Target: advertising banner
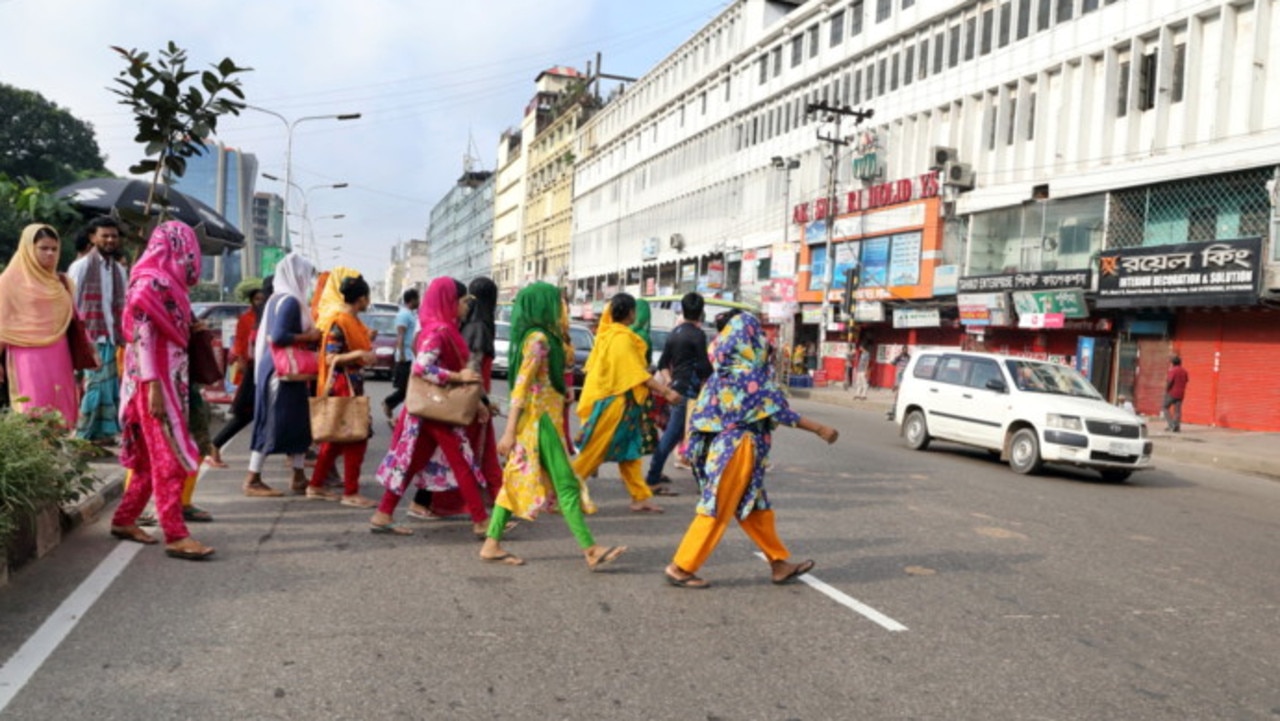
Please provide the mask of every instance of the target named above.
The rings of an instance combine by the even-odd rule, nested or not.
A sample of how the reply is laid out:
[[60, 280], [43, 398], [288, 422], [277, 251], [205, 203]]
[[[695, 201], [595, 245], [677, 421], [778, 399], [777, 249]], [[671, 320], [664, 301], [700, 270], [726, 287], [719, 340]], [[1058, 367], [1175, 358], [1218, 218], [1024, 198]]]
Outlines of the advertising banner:
[[1008, 293], [981, 293], [979, 294], [958, 294], [957, 301], [961, 324], [968, 326], [1008, 326], [1010, 321], [1008, 302]]
[[883, 302], [873, 301], [856, 300], [854, 311], [854, 317], [855, 321], [864, 323], [881, 322], [885, 320], [884, 306]]
[[1190, 243], [1104, 251], [1100, 254], [1097, 305], [1101, 307], [1250, 305], [1257, 303], [1260, 275], [1261, 238], [1255, 238]]
[[965, 276], [960, 278], [957, 285], [957, 291], [961, 293], [1032, 290], [1048, 290], [1068, 288], [1088, 289], [1090, 285], [1090, 272], [1087, 268], [1078, 270], [1046, 271], [976, 276]]
[[915, 328], [940, 327], [941, 323], [939, 310], [935, 308], [931, 309], [918, 309], [901, 308], [893, 310], [893, 328]]
[[1089, 318], [1089, 312], [1082, 289], [1068, 289], [1055, 291], [1025, 291], [1013, 293], [1013, 302], [1019, 316], [1034, 314], [1060, 314], [1067, 318]]

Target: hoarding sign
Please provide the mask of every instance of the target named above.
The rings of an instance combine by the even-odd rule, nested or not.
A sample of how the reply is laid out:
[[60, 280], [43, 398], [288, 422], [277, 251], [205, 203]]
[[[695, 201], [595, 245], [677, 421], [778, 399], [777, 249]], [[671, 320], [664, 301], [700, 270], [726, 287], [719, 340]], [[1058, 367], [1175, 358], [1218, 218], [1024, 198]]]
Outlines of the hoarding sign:
[[1166, 306], [1210, 306], [1255, 304], [1258, 299], [1258, 286], [1261, 274], [1261, 238], [1254, 238], [1190, 243], [1104, 251], [1099, 258], [1098, 307]]
[[1013, 293], [1013, 301], [1019, 316], [1031, 314], [1060, 314], [1066, 317], [1076, 319], [1089, 317], [1089, 312], [1082, 289], [1065, 289], [1054, 291], [1023, 291]]
[[914, 328], [941, 327], [939, 309], [920, 309], [901, 308], [893, 310], [893, 328]]

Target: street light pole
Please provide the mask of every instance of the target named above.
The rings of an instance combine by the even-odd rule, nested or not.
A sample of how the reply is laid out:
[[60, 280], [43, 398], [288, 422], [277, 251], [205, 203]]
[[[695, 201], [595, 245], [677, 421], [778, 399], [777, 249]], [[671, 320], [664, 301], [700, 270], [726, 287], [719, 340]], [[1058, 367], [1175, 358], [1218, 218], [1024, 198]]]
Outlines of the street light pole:
[[[785, 177], [784, 192], [782, 238], [784, 252], [792, 253], [789, 235], [791, 223], [790, 210], [790, 197], [791, 171], [798, 168], [800, 164], [799, 159], [794, 157], [786, 158], [779, 156], [774, 156], [771, 161], [771, 165], [775, 168], [783, 171]], [[790, 348], [794, 342], [794, 313], [789, 313], [783, 326], [781, 346]], [[781, 358], [778, 365], [780, 382], [786, 387], [789, 383], [790, 358]]]

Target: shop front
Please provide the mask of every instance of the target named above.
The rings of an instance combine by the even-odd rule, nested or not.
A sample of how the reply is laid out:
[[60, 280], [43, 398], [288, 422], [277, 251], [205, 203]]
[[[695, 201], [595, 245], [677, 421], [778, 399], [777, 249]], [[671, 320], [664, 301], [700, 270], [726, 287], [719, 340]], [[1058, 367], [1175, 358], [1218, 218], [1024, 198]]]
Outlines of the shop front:
[[1178, 355], [1191, 378], [1183, 406], [1183, 419], [1186, 423], [1262, 431], [1280, 431], [1280, 386], [1273, 371], [1276, 349], [1280, 347], [1280, 312], [1260, 305], [1258, 291], [1261, 278], [1262, 240], [1257, 237], [1104, 251], [1100, 256], [1097, 306], [1121, 314], [1117, 359], [1120, 392], [1128, 391], [1140, 413], [1154, 416], [1160, 414], [1170, 356]]

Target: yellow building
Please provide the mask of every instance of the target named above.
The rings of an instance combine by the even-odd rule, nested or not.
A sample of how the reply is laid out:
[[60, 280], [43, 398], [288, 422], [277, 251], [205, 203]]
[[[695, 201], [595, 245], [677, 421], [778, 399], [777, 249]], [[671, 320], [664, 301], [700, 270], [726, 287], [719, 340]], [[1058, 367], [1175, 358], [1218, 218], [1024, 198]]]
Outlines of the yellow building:
[[586, 91], [584, 84], [562, 96], [552, 110], [553, 119], [533, 140], [529, 147], [523, 230], [524, 281], [545, 280], [562, 286], [569, 271], [572, 223], [573, 183], [577, 129], [595, 110], [599, 102]]

